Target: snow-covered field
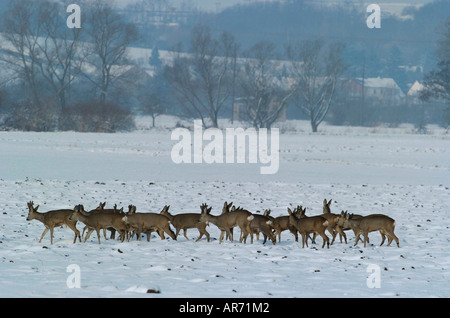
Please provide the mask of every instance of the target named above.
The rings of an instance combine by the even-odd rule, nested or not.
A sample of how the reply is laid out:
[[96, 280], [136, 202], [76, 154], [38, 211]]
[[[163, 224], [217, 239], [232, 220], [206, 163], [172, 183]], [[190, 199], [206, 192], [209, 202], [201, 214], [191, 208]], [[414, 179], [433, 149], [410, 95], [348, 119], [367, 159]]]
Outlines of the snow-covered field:
[[[174, 164], [169, 155], [175, 142], [170, 139], [172, 128], [146, 129], [146, 120], [140, 120], [137, 131], [129, 133], [105, 134], [0, 132], [0, 297], [151, 297], [155, 298], [202, 297], [238, 298], [253, 297], [450, 297], [450, 200], [450, 137], [441, 129], [431, 126], [427, 135], [414, 134], [412, 127], [386, 128], [365, 128], [321, 126], [318, 134], [311, 134], [306, 122], [288, 122], [281, 127], [279, 172], [273, 175], [259, 174], [260, 164]], [[360, 214], [385, 213], [396, 220], [396, 233], [400, 240], [400, 246], [379, 246], [381, 239], [378, 233], [370, 233], [370, 243], [365, 249], [361, 243], [354, 247], [354, 235], [348, 231], [348, 244], [337, 241], [328, 249], [321, 249], [321, 242], [303, 249], [289, 232], [283, 232], [281, 243], [263, 245], [261, 239], [253, 244], [241, 244], [237, 241], [218, 243], [219, 231], [212, 223], [207, 229], [214, 240], [194, 242], [198, 235], [197, 230], [188, 230], [189, 242], [181, 234], [177, 241], [163, 240], [153, 235], [150, 242], [145, 240], [121, 243], [117, 240], [103, 240], [99, 246], [94, 232], [86, 243], [72, 244], [73, 232], [67, 228], [56, 228], [53, 246], [48, 233], [41, 243], [37, 243], [45, 226], [35, 220], [27, 223], [27, 201], [40, 205], [39, 211], [73, 207], [81, 202], [88, 210], [104, 200], [109, 208], [116, 203], [120, 206], [136, 205], [138, 212], [158, 212], [168, 203], [171, 213], [200, 212], [200, 204], [206, 203], [213, 207], [212, 214], [219, 214], [225, 200], [255, 212], [270, 208], [273, 216], [287, 215], [287, 208], [300, 204], [307, 207], [307, 215], [321, 214], [323, 198], [333, 199], [332, 212], [339, 213], [343, 210]], [[80, 288], [69, 288], [75, 273], [79, 274]], [[171, 118], [158, 118], [167, 127], [174, 127]], [[71, 272], [72, 264], [78, 265], [79, 271]], [[150, 295], [146, 290], [158, 290]]]

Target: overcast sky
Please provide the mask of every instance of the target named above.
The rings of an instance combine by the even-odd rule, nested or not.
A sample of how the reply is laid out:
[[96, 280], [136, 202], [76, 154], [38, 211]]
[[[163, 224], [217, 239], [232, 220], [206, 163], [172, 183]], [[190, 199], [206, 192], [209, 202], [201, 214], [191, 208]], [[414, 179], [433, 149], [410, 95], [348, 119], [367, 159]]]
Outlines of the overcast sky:
[[[266, 1], [271, 2], [279, 0], [168, 0], [175, 5], [179, 5], [184, 2], [189, 3], [189, 2], [193, 3], [193, 6], [203, 10], [216, 12], [224, 9], [230, 6], [237, 4], [247, 4], [260, 1], [261, 2]], [[346, 2], [367, 3], [369, 4], [372, 3], [380, 4], [385, 3], [403, 3], [420, 4], [424, 4], [434, 1], [432, 0], [346, 0]], [[141, 0], [116, 0], [116, 4], [123, 5], [140, 1]], [[335, 2], [340, 0], [310, 0], [316, 2]]]

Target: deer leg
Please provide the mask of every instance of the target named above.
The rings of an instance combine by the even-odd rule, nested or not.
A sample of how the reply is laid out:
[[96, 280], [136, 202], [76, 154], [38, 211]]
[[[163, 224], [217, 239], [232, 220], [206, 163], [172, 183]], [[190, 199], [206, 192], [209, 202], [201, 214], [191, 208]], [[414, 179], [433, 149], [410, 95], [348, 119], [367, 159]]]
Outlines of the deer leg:
[[39, 242], [40, 244], [42, 240], [45, 235], [49, 230], [50, 229], [46, 227], [42, 234], [40, 239]]
[[336, 229], [339, 234], [340, 238], [340, 242], [342, 243], [342, 238], [343, 236], [346, 244], [347, 242], [347, 240], [345, 232], [344, 232], [340, 226], [336, 226]]
[[[380, 246], [382, 246], [385, 241], [386, 236], [385, 233], [383, 233], [380, 229], [380, 232], [382, 239]], [[388, 237], [389, 242], [393, 240], [389, 237], [389, 239]]]
[[73, 243], [76, 243], [77, 236], [78, 237], [80, 242], [81, 242], [81, 238], [80, 233], [74, 224], [70, 224], [68, 225], [75, 233], [75, 235]]
[[87, 233], [86, 234], [84, 241], [85, 242], [86, 242], [88, 238], [89, 238], [91, 234], [94, 230], [93, 228], [89, 228]]
[[51, 226], [50, 230], [51, 244], [53, 244], [53, 232], [54, 228], [52, 227]]
[[98, 228], [95, 229], [97, 234], [98, 239], [98, 243], [101, 244], [100, 241], [100, 229]]
[[388, 247], [392, 241], [393, 240], [395, 240], [398, 248], [399, 246], [399, 240], [397, 236], [395, 235], [393, 231], [388, 234], [389, 238]]
[[361, 232], [355, 232], [355, 237], [356, 235], [355, 242], [354, 246], [356, 246], [358, 242], [360, 239]]
[[301, 233], [302, 237], [302, 248], [304, 248], [305, 244], [306, 241], [306, 245], [308, 248], [307, 239], [307, 234], [305, 233]]
[[309, 233], [308, 234], [308, 238], [310, 238], [313, 245], [314, 244], [316, 243], [315, 240], [317, 236], [317, 233], [315, 233], [314, 232], [313, 237], [311, 240]]
[[[223, 230], [221, 230], [221, 233], [219, 239], [219, 243], [220, 245], [222, 241], [225, 234], [225, 231]], [[227, 230], [226, 232], [228, 235], [229, 231], [228, 233], [229, 230]]]
[[364, 242], [364, 247], [366, 247], [366, 243], [368, 236], [368, 232], [363, 232]]
[[207, 237], [209, 243], [209, 235], [208, 231], [207, 233], [205, 229], [201, 228], [197, 229], [199, 230], [199, 233], [200, 235], [195, 242], [199, 241], [203, 236], [203, 235], [207, 236]]
[[81, 236], [83, 237], [86, 229], [88, 229], [88, 227], [86, 226], [84, 226], [83, 231]]
[[321, 235], [323, 239], [323, 243], [322, 248], [324, 248], [326, 242], [327, 245], [327, 248], [329, 248], [329, 240], [328, 235], [327, 237], [324, 231], [323, 233], [319, 234]]
[[333, 227], [329, 226], [328, 228], [327, 226], [327, 229], [332, 236], [332, 240], [330, 244], [331, 246], [334, 243], [335, 239], [335, 238], [337, 234]]
[[184, 235], [184, 236], [188, 241], [189, 239], [187, 236], [187, 229], [183, 229]]

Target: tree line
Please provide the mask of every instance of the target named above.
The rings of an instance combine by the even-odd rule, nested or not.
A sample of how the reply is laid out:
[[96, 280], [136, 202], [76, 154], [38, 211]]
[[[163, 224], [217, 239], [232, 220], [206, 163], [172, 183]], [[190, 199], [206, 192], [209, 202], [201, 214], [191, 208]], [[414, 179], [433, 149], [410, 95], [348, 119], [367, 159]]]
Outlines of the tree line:
[[[326, 42], [321, 39], [290, 41], [281, 53], [273, 41], [261, 40], [245, 49], [229, 31], [213, 32], [207, 24], [198, 23], [192, 28], [187, 45], [179, 43], [173, 47], [171, 61], [162, 64], [156, 45], [149, 60], [154, 75], [141, 80], [124, 71], [134, 63], [127, 54], [127, 48], [139, 42], [141, 35], [137, 27], [106, 1], [90, 1], [82, 4], [82, 28], [68, 29], [65, 23], [65, 3], [45, 1], [20, 0], [10, 1], [1, 21], [1, 39], [0, 62], [3, 68], [0, 86], [0, 123], [3, 127], [25, 130], [65, 130], [109, 132], [134, 128], [132, 107], [139, 112], [152, 115], [154, 126], [156, 117], [163, 112], [200, 118], [205, 128], [218, 126], [219, 117], [233, 117], [239, 105], [239, 119], [256, 128], [270, 128], [286, 108], [295, 109], [310, 121], [313, 133], [326, 118], [339, 122], [343, 113], [357, 113], [360, 106], [358, 101], [353, 108], [350, 101], [343, 95], [340, 83], [350, 65], [345, 62], [345, 42]], [[443, 26], [438, 55], [440, 70], [431, 72], [426, 78], [423, 100], [438, 97], [448, 100], [448, 48], [445, 38], [449, 23]], [[439, 80], [439, 87], [434, 81]]]
[[129, 63], [126, 53], [127, 47], [139, 36], [133, 24], [126, 23], [121, 15], [106, 1], [95, 1], [83, 3], [82, 19], [83, 28], [67, 28], [66, 23], [66, 3], [47, 1], [19, 0], [10, 1], [1, 21], [1, 33], [2, 48], [0, 58], [4, 71], [3, 76], [4, 82], [1, 88], [2, 108], [8, 114], [3, 117], [4, 125], [24, 130], [78, 130], [113, 131], [127, 127], [132, 121], [130, 114], [111, 98], [111, 94], [119, 77], [115, 67]]

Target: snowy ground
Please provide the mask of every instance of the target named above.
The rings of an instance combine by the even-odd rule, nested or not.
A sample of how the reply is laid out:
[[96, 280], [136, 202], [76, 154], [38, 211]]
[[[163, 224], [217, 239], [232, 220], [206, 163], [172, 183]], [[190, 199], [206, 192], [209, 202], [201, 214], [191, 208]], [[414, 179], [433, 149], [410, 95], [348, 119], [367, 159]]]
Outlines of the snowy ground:
[[[450, 297], [449, 211], [450, 177], [450, 137], [441, 129], [431, 126], [427, 135], [414, 134], [408, 125], [397, 128], [364, 128], [321, 126], [321, 133], [312, 135], [306, 123], [291, 122], [284, 124], [280, 138], [280, 168], [276, 175], [260, 175], [259, 164], [173, 164], [169, 153], [175, 142], [170, 140], [171, 129], [146, 129], [146, 121], [141, 121], [137, 131], [130, 133], [106, 134], [0, 132], [0, 297], [228, 297]], [[218, 243], [219, 230], [212, 224], [207, 228], [214, 239], [209, 243], [205, 240], [194, 242], [198, 235], [197, 230], [188, 230], [189, 242], [182, 235], [175, 241], [153, 236], [149, 243], [145, 240], [123, 243], [113, 240], [103, 240], [100, 246], [94, 233], [85, 244], [72, 244], [73, 232], [66, 228], [56, 228], [53, 246], [48, 235], [38, 244], [44, 226], [36, 220], [27, 223], [27, 202], [33, 200], [41, 212], [59, 208], [71, 208], [79, 202], [92, 209], [105, 200], [108, 206], [136, 204], [138, 212], [159, 212], [164, 205], [170, 204], [171, 213], [200, 212], [199, 206], [205, 202], [213, 207], [212, 214], [219, 214], [224, 201], [231, 201], [254, 212], [270, 208], [273, 216], [285, 215], [287, 207], [302, 204], [310, 215], [321, 214], [323, 198], [333, 199], [332, 212], [338, 213], [342, 210], [361, 214], [384, 213], [396, 220], [396, 233], [400, 240], [400, 249], [394, 245], [379, 247], [380, 237], [376, 232], [370, 235], [371, 243], [365, 248], [360, 244], [354, 247], [354, 235], [348, 231], [349, 244], [337, 242], [328, 249], [322, 249], [319, 243], [303, 250], [290, 233], [283, 231], [281, 243], [263, 245], [261, 239], [252, 245], [228, 242]], [[73, 272], [67, 270], [70, 264], [79, 265], [81, 288], [68, 288], [67, 280]], [[380, 288], [371, 288], [372, 278], [379, 278]], [[167, 127], [173, 124], [168, 118], [162, 118]], [[148, 289], [158, 290], [160, 294], [147, 294]]]

